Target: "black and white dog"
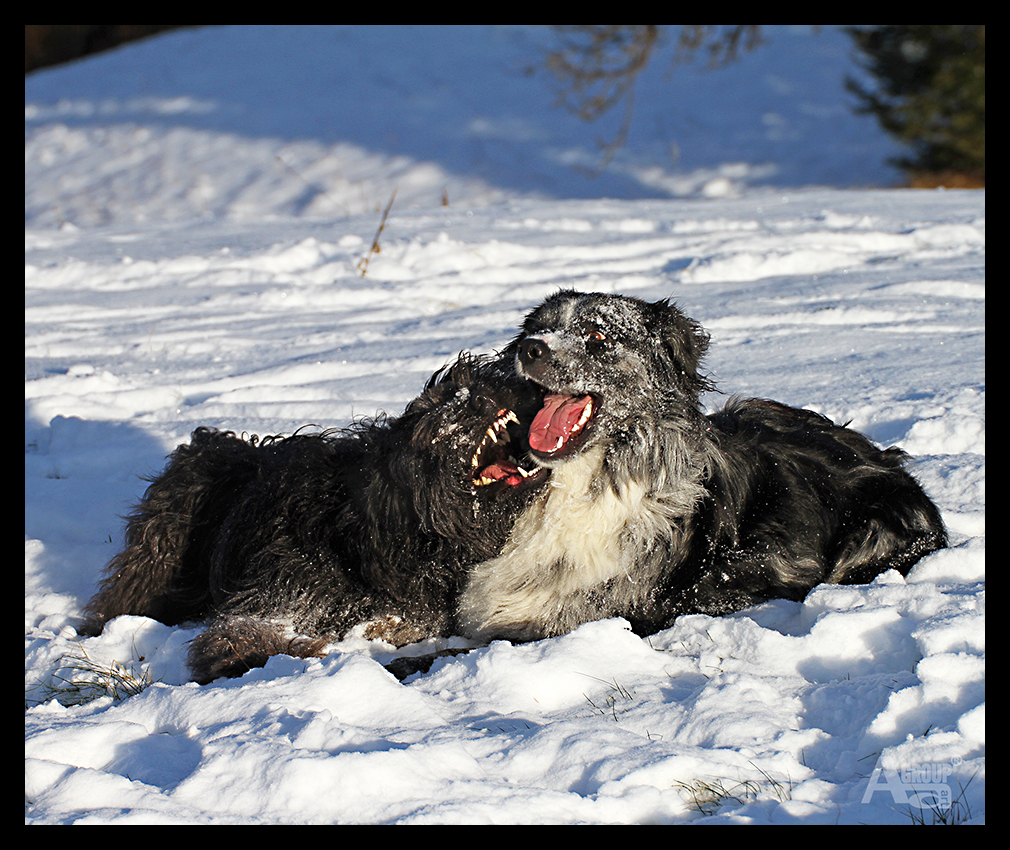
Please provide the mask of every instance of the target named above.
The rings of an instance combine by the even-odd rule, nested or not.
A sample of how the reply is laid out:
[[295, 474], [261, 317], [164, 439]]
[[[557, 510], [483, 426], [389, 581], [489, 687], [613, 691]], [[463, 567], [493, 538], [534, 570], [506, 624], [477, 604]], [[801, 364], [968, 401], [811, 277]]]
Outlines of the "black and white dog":
[[669, 626], [684, 613], [726, 614], [772, 598], [802, 599], [819, 582], [864, 583], [892, 567], [904, 575], [924, 554], [946, 545], [946, 535], [938, 510], [904, 467], [905, 455], [898, 449], [879, 450], [866, 438], [815, 413], [764, 400], [736, 400], [710, 417], [703, 414], [699, 395], [711, 386], [699, 370], [709, 337], [698, 324], [665, 300], [651, 304], [634, 298], [562, 291], [528, 314], [521, 332], [505, 351], [519, 373], [546, 390], [544, 405], [532, 423], [528, 443], [539, 464], [551, 470], [550, 481], [521, 515], [502, 553], [474, 567], [460, 602], [459, 620], [468, 637], [530, 640], [563, 633], [586, 621], [616, 616], [627, 618], [637, 633], [649, 634]]
[[98, 634], [109, 619], [121, 614], [145, 615], [169, 624], [206, 618], [210, 623], [191, 645], [189, 665], [196, 682], [241, 674], [279, 653], [309, 657], [354, 628], [399, 646], [426, 638], [460, 633], [454, 615], [469, 565], [498, 555], [520, 513], [550, 474], [528, 463], [527, 433], [544, 392], [497, 361], [464, 356], [434, 377], [400, 417], [358, 424], [347, 431], [244, 440], [228, 432], [197, 428], [189, 444], [178, 447], [127, 522], [125, 549], [112, 560], [99, 590], [86, 608], [82, 634]]

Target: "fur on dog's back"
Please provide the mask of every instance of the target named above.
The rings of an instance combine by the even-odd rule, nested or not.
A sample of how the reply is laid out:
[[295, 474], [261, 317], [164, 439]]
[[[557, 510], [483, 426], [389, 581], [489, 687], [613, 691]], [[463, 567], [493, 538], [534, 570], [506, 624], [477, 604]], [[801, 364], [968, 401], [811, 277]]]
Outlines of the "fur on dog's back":
[[606, 295], [560, 292], [531, 313], [506, 353], [514, 358], [519, 372], [545, 388], [545, 407], [531, 429], [531, 444], [540, 462], [551, 469], [550, 483], [520, 518], [503, 553], [475, 567], [460, 602], [460, 620], [471, 637], [527, 640], [565, 632], [587, 620], [623, 615], [640, 634], [658, 631], [686, 612], [725, 614], [771, 598], [800, 599], [819, 582], [864, 582], [892, 567], [904, 573], [923, 555], [947, 543], [938, 511], [903, 467], [905, 456], [896, 449], [881, 451], [865, 438], [814, 413], [763, 400], [736, 400], [711, 417], [703, 415], [699, 394], [711, 386], [699, 370], [709, 339], [700, 326], [671, 304]]

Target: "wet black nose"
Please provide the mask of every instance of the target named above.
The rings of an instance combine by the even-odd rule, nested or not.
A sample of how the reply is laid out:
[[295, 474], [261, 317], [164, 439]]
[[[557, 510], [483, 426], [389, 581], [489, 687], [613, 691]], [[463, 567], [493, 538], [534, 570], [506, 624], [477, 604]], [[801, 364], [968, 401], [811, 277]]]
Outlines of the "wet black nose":
[[542, 339], [534, 338], [526, 338], [521, 341], [519, 345], [518, 356], [521, 364], [528, 366], [536, 362], [544, 359], [550, 355], [551, 350], [547, 343]]

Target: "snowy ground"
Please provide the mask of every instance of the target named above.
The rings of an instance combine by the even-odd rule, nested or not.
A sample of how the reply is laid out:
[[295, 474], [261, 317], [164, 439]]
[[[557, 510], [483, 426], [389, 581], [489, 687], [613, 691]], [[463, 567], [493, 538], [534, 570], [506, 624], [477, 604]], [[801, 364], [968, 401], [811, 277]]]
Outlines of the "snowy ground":
[[[887, 140], [841, 108], [844, 38], [775, 30], [793, 52], [754, 54], [730, 82], [697, 72], [694, 110], [662, 133], [720, 142], [663, 166], [646, 136], [662, 123], [652, 119], [602, 184], [566, 166], [592, 158], [584, 127], [533, 98], [539, 78], [519, 75], [489, 107], [478, 99], [480, 74], [521, 66], [527, 31], [479, 29], [438, 46], [436, 62], [375, 30], [233, 31], [213, 42], [205, 30], [168, 36], [26, 79], [25, 476], [26, 822], [491, 823], [906, 823], [935, 817], [916, 800], [948, 791], [975, 823], [985, 816], [985, 193], [853, 189], [864, 183], [886, 184]], [[391, 647], [350, 640], [323, 660], [278, 659], [240, 679], [200, 687], [185, 681], [185, 644], [196, 633], [131, 616], [115, 620], [100, 638], [78, 640], [79, 610], [121, 539], [121, 516], [171, 449], [199, 423], [264, 434], [401, 409], [431, 372], [463, 349], [487, 351], [505, 344], [528, 309], [561, 286], [673, 299], [714, 335], [708, 366], [723, 393], [757, 394], [817, 410], [913, 455], [913, 470], [942, 509], [953, 546], [921, 561], [906, 580], [891, 573], [864, 587], [819, 587], [802, 603], [776, 602], [726, 618], [689, 617], [644, 641], [618, 620], [591, 623], [566, 636], [524, 646], [500, 642], [439, 663], [401, 684], [383, 669]], [[120, 665], [155, 682], [136, 696], [66, 706], [52, 696], [74, 655]], [[365, 68], [351, 93], [318, 79], [332, 42], [336, 68]], [[392, 187], [398, 196], [366, 275], [359, 273]], [[324, 121], [326, 97], [356, 119], [344, 137]], [[461, 63], [474, 70], [457, 87], [450, 71]], [[276, 156], [303, 156], [277, 171]]]

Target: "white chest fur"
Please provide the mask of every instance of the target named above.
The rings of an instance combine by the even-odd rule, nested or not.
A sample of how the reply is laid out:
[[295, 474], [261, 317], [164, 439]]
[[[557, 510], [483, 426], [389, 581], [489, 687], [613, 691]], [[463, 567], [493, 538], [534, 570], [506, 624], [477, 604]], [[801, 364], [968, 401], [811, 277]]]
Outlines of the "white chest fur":
[[554, 470], [546, 492], [521, 516], [502, 555], [476, 566], [460, 602], [460, 617], [465, 632], [473, 638], [504, 637], [529, 640], [566, 631], [578, 624], [602, 615], [587, 599], [586, 591], [614, 578], [626, 587], [617, 596], [633, 594], [635, 565], [627, 561], [641, 555], [642, 544], [656, 535], [658, 521], [669, 535], [671, 513], [638, 482], [628, 482], [620, 494], [602, 483], [603, 447], [573, 458]]

